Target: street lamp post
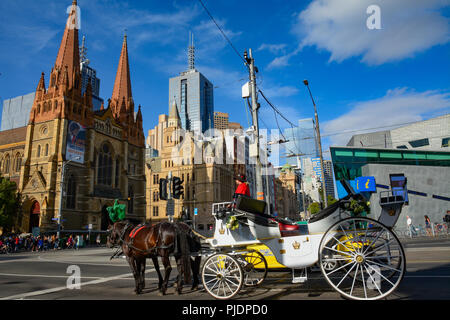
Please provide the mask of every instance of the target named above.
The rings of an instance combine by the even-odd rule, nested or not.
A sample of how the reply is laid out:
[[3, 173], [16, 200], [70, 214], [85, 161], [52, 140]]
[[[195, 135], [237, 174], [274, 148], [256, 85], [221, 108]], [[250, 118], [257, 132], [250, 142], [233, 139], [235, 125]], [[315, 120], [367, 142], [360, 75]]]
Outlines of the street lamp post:
[[317, 110], [317, 108], [310, 89], [308, 80], [304, 80], [303, 82], [306, 87], [307, 87], [314, 107], [315, 117], [315, 121], [316, 125], [315, 126], [318, 143], [319, 152], [321, 169], [322, 175], [322, 181], [323, 197], [325, 209], [328, 205], [327, 200], [327, 196], [325, 178], [325, 173], [324, 169], [323, 156], [322, 149], [320, 132], [318, 115]]

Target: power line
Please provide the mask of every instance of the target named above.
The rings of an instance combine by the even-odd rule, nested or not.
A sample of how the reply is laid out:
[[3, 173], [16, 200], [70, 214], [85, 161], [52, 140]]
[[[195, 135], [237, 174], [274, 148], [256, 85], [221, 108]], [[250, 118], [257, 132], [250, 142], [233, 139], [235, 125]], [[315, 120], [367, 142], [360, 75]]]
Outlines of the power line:
[[198, 0], [210, 18], [212, 20], [228, 43], [239, 57], [244, 63], [246, 65], [247, 65], [247, 61], [241, 55], [235, 47], [229, 38], [228, 38], [223, 30], [218, 24], [212, 15], [209, 11], [204, 4], [202, 0]]
[[258, 88], [258, 92], [261, 93], [261, 94], [264, 99], [274, 111], [278, 113], [282, 118], [292, 126], [296, 127], [298, 127], [294, 124], [281, 113], [266, 97], [263, 92], [259, 89]]

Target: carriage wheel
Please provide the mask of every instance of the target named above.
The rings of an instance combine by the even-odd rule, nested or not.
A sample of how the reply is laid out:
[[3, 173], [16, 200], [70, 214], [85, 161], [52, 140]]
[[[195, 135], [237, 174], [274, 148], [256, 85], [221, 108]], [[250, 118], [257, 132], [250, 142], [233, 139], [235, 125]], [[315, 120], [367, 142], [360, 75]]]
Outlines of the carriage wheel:
[[[403, 247], [395, 234], [382, 224], [377, 221], [367, 218], [358, 218], [354, 217], [342, 220], [333, 225], [323, 236], [319, 250], [320, 267], [325, 278], [332, 287], [346, 298], [361, 300], [372, 300], [381, 299], [392, 293], [399, 285], [404, 275], [406, 267], [406, 261]], [[324, 266], [335, 263], [337, 267], [330, 270]]]
[[244, 276], [243, 271], [238, 261], [229, 255], [220, 253], [219, 254], [215, 254], [209, 257], [205, 262], [202, 269], [202, 279], [205, 290], [212, 296], [217, 299], [221, 299], [223, 300], [233, 298], [240, 290], [244, 281]]
[[268, 266], [265, 257], [258, 251], [253, 251], [245, 253], [239, 255], [239, 261], [244, 272], [244, 285], [248, 287], [255, 287], [261, 284], [265, 279], [267, 275]]

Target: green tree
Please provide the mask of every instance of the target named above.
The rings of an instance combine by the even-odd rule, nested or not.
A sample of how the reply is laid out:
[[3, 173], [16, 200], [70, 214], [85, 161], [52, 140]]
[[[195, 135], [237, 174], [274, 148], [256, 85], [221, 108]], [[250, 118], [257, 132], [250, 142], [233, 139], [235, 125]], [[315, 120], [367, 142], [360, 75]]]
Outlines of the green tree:
[[308, 209], [312, 216], [313, 215], [318, 214], [316, 213], [320, 212], [321, 208], [319, 203], [317, 202], [313, 202], [315, 203], [310, 204], [308, 208]]
[[15, 182], [10, 181], [10, 180], [0, 176], [0, 226], [3, 227], [3, 232], [10, 232], [14, 224], [14, 218], [17, 214], [18, 206], [18, 198], [16, 194], [17, 186]]

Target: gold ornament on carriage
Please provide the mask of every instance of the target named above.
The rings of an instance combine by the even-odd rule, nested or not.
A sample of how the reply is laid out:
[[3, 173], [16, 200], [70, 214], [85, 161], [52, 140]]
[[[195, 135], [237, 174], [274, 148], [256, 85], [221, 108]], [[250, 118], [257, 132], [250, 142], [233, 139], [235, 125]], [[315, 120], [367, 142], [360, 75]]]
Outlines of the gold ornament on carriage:
[[293, 248], [296, 250], [298, 250], [300, 247], [300, 243], [296, 241], [295, 240], [292, 244]]

